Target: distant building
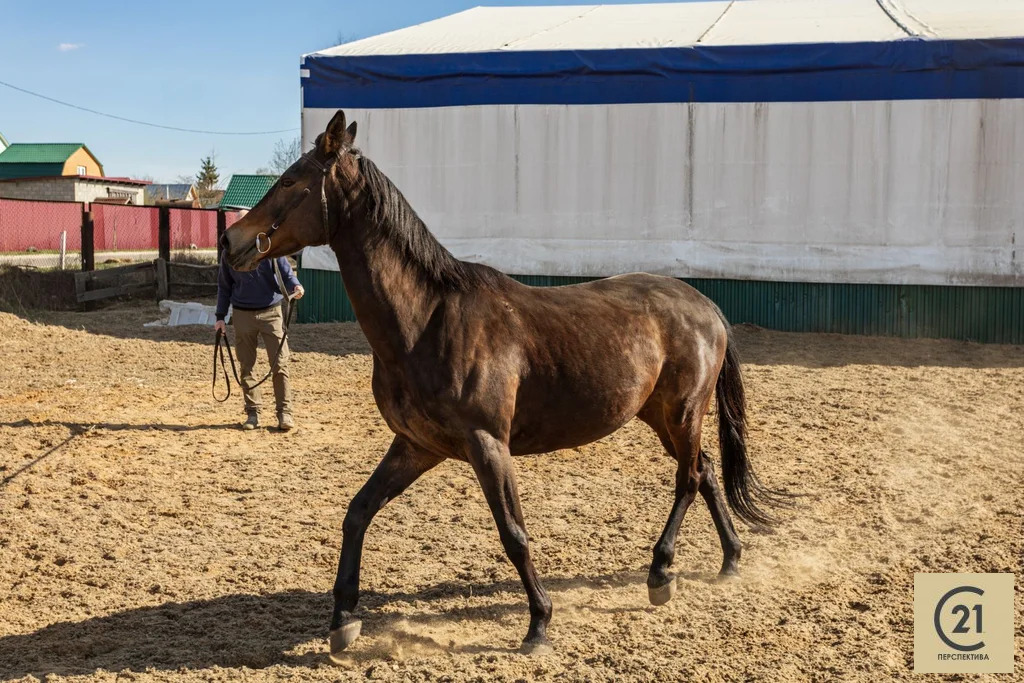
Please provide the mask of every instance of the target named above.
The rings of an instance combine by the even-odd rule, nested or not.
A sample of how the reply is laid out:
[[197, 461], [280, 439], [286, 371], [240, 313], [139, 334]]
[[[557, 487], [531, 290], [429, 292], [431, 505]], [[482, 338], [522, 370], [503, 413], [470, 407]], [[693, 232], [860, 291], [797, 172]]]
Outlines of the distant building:
[[149, 182], [124, 178], [111, 178], [88, 176], [64, 176], [58, 175], [47, 177], [10, 178], [0, 178], [0, 198], [58, 201], [92, 202], [129, 205], [145, 205], [145, 189]]
[[200, 197], [193, 183], [180, 183], [178, 184], [150, 184], [145, 191], [145, 202], [149, 205], [166, 205], [185, 208], [200, 208]]
[[220, 208], [229, 210], [250, 209], [258, 203], [279, 178], [275, 175], [235, 174], [231, 178], [220, 202]]
[[6, 146], [0, 154], [0, 179], [53, 177], [58, 176], [81, 176], [102, 177], [104, 173], [102, 165], [83, 143], [13, 143]]

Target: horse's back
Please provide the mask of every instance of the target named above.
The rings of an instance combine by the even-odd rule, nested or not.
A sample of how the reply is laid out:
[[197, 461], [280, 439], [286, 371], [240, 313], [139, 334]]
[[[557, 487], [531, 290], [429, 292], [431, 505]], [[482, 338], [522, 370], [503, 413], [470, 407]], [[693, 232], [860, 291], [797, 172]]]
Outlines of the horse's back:
[[639, 272], [609, 277], [584, 283], [555, 287], [531, 287], [514, 282], [505, 291], [506, 297], [519, 303], [522, 310], [527, 313], [532, 309], [542, 312], [538, 322], [541, 327], [567, 318], [577, 323], [595, 325], [652, 322], [664, 333], [683, 336], [696, 335], [706, 336], [708, 341], [725, 333], [725, 322], [716, 305], [694, 287], [676, 278]]

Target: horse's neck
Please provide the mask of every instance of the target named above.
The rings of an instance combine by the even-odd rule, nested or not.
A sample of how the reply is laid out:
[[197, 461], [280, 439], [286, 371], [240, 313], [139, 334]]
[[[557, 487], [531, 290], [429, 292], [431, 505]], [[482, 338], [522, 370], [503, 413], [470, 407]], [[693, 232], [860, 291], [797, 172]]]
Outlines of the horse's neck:
[[337, 256], [344, 284], [358, 321], [376, 355], [386, 361], [398, 360], [410, 351], [422, 334], [442, 296], [437, 291], [424, 282], [415, 263], [410, 263], [396, 244], [377, 238], [377, 231], [381, 228], [367, 218], [359, 218], [350, 230], [342, 230], [331, 246]]

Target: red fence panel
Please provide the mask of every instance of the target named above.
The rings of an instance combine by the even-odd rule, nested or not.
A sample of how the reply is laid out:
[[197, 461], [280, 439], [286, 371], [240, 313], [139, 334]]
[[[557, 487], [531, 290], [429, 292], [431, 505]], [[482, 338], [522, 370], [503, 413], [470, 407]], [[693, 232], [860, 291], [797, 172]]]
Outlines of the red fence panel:
[[195, 249], [211, 249], [216, 248], [217, 235], [216, 231], [217, 223], [217, 212], [213, 210], [178, 209], [172, 208], [170, 212], [170, 242], [172, 251]]
[[61, 232], [67, 232], [66, 247], [68, 251], [79, 251], [81, 238], [82, 204], [75, 202], [47, 202], [5, 199], [0, 199], [0, 253], [15, 252], [26, 252], [31, 248], [41, 251], [59, 251]]
[[91, 207], [94, 223], [94, 247], [96, 252], [113, 251], [154, 251], [158, 249], [158, 240], [159, 220], [157, 207], [143, 206], [128, 206], [93, 203]]
[[[0, 199], [0, 262], [43, 267], [58, 265], [61, 234], [66, 232], [66, 253], [81, 251], [82, 203]], [[154, 258], [159, 248], [159, 208], [150, 206], [127, 206], [92, 202], [89, 206], [93, 219], [95, 253], [128, 252], [131, 258], [144, 260]], [[214, 250], [217, 243], [217, 210], [171, 208], [169, 212], [171, 251], [185, 251], [193, 249]], [[230, 228], [240, 217], [239, 212], [225, 212], [226, 225]], [[52, 264], [45, 252], [53, 253]]]

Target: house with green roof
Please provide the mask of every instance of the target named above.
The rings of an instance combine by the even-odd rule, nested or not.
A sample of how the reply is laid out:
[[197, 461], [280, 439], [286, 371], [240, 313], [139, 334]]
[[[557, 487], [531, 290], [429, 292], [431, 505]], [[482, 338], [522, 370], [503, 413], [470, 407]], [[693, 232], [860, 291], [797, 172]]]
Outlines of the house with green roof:
[[0, 179], [70, 176], [104, 177], [103, 166], [83, 143], [12, 143], [0, 153]]
[[249, 174], [235, 174], [231, 178], [220, 204], [220, 208], [229, 210], [250, 209], [258, 203], [278, 179], [277, 175]]
[[12, 143], [0, 152], [0, 198], [12, 199], [141, 205], [145, 203], [145, 188], [150, 182], [124, 178], [110, 178], [105, 176], [103, 166], [83, 143]]

